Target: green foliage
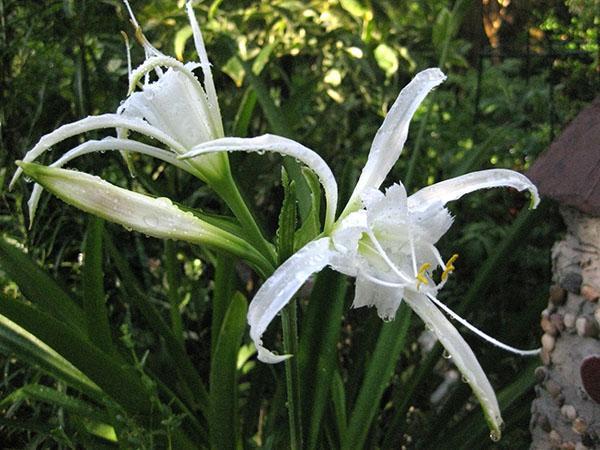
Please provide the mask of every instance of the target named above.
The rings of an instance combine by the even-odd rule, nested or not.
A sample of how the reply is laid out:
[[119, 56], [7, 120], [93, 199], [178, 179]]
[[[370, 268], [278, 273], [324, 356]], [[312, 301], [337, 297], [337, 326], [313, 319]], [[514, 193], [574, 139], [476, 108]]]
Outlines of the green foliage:
[[[399, 448], [440, 448], [451, 443], [467, 448], [491, 448], [486, 425], [467, 388], [456, 382], [438, 403], [429, 399], [451, 367], [438, 348], [424, 353], [417, 341], [423, 328], [402, 309], [394, 323], [381, 325], [372, 310], [349, 310], [353, 290], [347, 278], [326, 270], [317, 277], [310, 295], [302, 290], [296, 301], [299, 343], [286, 372], [297, 372], [296, 382], [288, 386], [283, 366], [268, 367], [254, 359], [245, 324], [247, 303], [262, 280], [238, 260], [212, 250], [171, 242], [162, 243], [83, 216], [49, 196], [44, 196], [31, 231], [26, 229], [24, 209], [31, 185], [22, 181], [12, 193], [6, 189], [14, 164], [43, 134], [85, 115], [116, 110], [127, 89], [127, 59], [121, 29], [132, 35], [124, 6], [119, 1], [0, 1], [0, 182], [0, 221], [4, 236], [0, 241], [0, 348], [5, 375], [0, 385], [0, 433], [13, 448], [34, 445], [65, 448], [284, 448], [302, 439], [304, 448]], [[518, 38], [501, 35], [501, 58], [487, 57], [485, 37], [470, 32], [480, 26], [479, 7], [471, 2], [316, 1], [216, 2], [195, 5], [213, 65], [227, 134], [242, 137], [277, 131], [317, 150], [343, 183], [351, 186], [365, 160], [373, 136], [398, 92], [417, 70], [439, 64], [450, 77], [416, 114], [404, 155], [388, 179], [403, 179], [413, 154], [411, 186], [418, 187], [474, 170], [498, 166], [525, 171], [566, 122], [598, 91], [598, 19], [586, 14], [590, 1], [532, 2], [530, 11], [512, 11], [516, 23], [524, 24]], [[451, 306], [493, 335], [522, 347], [536, 347], [535, 323], [550, 281], [549, 250], [562, 226], [553, 207], [518, 212], [524, 205], [523, 197], [512, 192], [484, 192], [454, 204], [457, 225], [440, 244], [443, 255], [460, 251], [459, 267], [444, 291]], [[254, 155], [231, 154], [232, 171], [266, 236], [277, 245], [280, 262], [319, 233], [322, 215], [318, 182], [293, 160], [285, 161], [287, 176], [280, 186], [280, 159]], [[125, 162], [107, 153], [83, 158], [76, 166], [120, 185], [174, 199], [237, 235], [242, 231], [213, 193], [190, 175], [139, 156], [133, 158], [136, 178], [129, 178]], [[532, 391], [531, 363], [512, 357], [499, 358], [496, 350], [469, 340], [497, 391], [508, 421], [505, 438], [494, 448], [522, 448]], [[131, 3], [153, 44], [167, 53], [190, 55], [192, 44], [181, 2], [159, 0]], [[264, 338], [283, 348], [276, 324]], [[73, 138], [52, 151], [60, 154], [78, 143]], [[141, 48], [132, 45], [133, 65], [144, 57]], [[286, 326], [293, 325], [295, 312], [287, 311]], [[296, 430], [288, 430], [289, 417], [296, 421]], [[290, 389], [294, 402], [286, 405]]]

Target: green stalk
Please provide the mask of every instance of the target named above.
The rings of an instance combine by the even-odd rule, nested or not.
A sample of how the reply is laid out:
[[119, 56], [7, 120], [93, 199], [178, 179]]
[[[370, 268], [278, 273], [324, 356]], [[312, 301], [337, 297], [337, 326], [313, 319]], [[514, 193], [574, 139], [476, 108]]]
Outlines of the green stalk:
[[165, 259], [167, 282], [168, 285], [167, 292], [170, 308], [171, 328], [176, 339], [181, 343], [183, 343], [183, 327], [181, 315], [179, 309], [179, 297], [177, 289], [178, 283], [175, 242], [170, 240], [164, 240], [165, 255]]

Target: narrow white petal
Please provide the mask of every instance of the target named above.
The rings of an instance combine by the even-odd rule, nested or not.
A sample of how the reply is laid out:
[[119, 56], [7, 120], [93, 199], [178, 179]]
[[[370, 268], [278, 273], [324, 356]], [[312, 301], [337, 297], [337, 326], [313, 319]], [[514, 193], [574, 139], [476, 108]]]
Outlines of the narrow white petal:
[[[64, 140], [77, 135], [93, 130], [108, 128], [121, 128], [135, 131], [148, 136], [154, 138], [163, 143], [178, 153], [183, 153], [187, 150], [176, 141], [160, 130], [150, 125], [141, 119], [129, 118], [124, 117], [118, 114], [104, 114], [97, 116], [91, 116], [69, 124], [64, 125], [50, 133], [42, 137], [34, 147], [24, 156], [23, 161], [28, 162], [32, 162], [51, 147]], [[10, 184], [11, 189], [22, 172], [22, 168], [19, 167], [15, 172]]]
[[382, 125], [379, 129], [373, 141], [368, 158], [348, 205], [349, 209], [356, 208], [360, 200], [362, 192], [366, 187], [379, 188], [400, 155], [408, 135], [409, 125], [416, 110], [429, 92], [445, 80], [445, 76], [438, 68], [431, 68], [418, 73], [408, 85], [404, 87], [389, 111]]
[[189, 152], [182, 156], [182, 158], [191, 158], [200, 155], [213, 152], [241, 151], [246, 152], [273, 152], [292, 157], [304, 163], [316, 173], [324, 189], [327, 203], [325, 221], [325, 231], [329, 231], [334, 221], [338, 197], [337, 184], [334, 175], [325, 161], [314, 151], [290, 139], [274, 135], [266, 134], [255, 138], [227, 138], [219, 139], [196, 146]]
[[321, 238], [306, 245], [284, 262], [265, 282], [257, 292], [249, 307], [248, 314], [248, 322], [250, 326], [250, 335], [258, 351], [258, 358], [262, 361], [268, 363], [279, 363], [292, 355], [275, 355], [264, 347], [262, 343], [262, 335], [270, 323], [275, 317], [286, 305], [311, 274], [324, 268], [330, 261], [334, 252], [330, 248], [330, 238]]
[[[172, 152], [145, 144], [127, 139], [121, 139], [109, 137], [100, 141], [96, 140], [88, 141], [72, 149], [66, 153], [60, 158], [48, 167], [60, 168], [72, 160], [88, 153], [116, 150], [127, 152], [135, 152], [148, 155], [162, 160], [194, 175], [198, 176], [193, 168], [175, 157]], [[42, 186], [36, 183], [33, 188], [32, 193], [28, 202], [30, 223], [33, 223], [41, 194], [43, 190]]]
[[447, 306], [436, 298], [429, 294], [427, 294], [430, 300], [452, 318], [468, 329], [482, 339], [506, 351], [522, 356], [535, 356], [539, 354], [541, 349], [527, 350], [521, 350], [503, 343], [481, 331], [453, 311]]
[[186, 6], [188, 16], [192, 30], [195, 46], [197, 51], [204, 77], [204, 85], [210, 108], [215, 124], [219, 124], [218, 137], [224, 137], [224, 132], [222, 126], [222, 120], [216, 91], [210, 67], [210, 64], [205, 47], [203, 37], [193, 9], [192, 2], [188, 0]]
[[425, 187], [409, 197], [408, 200], [409, 208], [417, 210], [421, 210], [433, 203], [446, 203], [458, 199], [464, 195], [480, 189], [486, 189], [496, 187], [511, 187], [520, 191], [529, 190], [531, 194], [532, 206], [534, 208], [539, 204], [539, 197], [537, 189], [533, 183], [525, 176], [517, 172], [506, 169], [491, 169], [470, 173]]
[[453, 325], [435, 305], [424, 295], [406, 291], [404, 298], [408, 304], [425, 323], [428, 328], [433, 332], [452, 358], [453, 362], [460, 371], [464, 379], [468, 382], [482, 407], [488, 424], [495, 435], [500, 436], [502, 424], [501, 414], [495, 393], [488, 379], [468, 344], [464, 340]]

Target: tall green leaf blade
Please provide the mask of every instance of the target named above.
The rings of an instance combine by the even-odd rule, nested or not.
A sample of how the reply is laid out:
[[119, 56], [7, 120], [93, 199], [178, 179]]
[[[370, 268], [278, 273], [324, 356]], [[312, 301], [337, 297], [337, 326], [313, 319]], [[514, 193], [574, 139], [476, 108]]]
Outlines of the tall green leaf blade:
[[75, 301], [45, 272], [26, 254], [4, 238], [0, 238], [0, 265], [10, 279], [16, 283], [25, 297], [32, 302], [39, 308], [57, 319], [68, 323], [81, 334], [85, 335], [86, 326], [83, 311]]
[[111, 419], [108, 413], [85, 401], [69, 395], [65, 393], [49, 387], [37, 384], [29, 384], [12, 392], [0, 401], [0, 408], [4, 408], [17, 401], [22, 400], [29, 400], [38, 401], [53, 405], [62, 408], [71, 413], [76, 415], [97, 421], [110, 423]]
[[304, 318], [298, 358], [301, 370], [301, 380], [319, 380], [315, 383], [303, 382], [301, 396], [304, 421], [304, 432], [307, 437], [307, 447], [311, 449], [317, 446], [323, 416], [331, 391], [331, 384], [337, 365], [337, 344], [341, 330], [342, 313], [348, 285], [346, 278], [342, 275], [329, 269], [325, 269], [317, 277]]
[[377, 413], [384, 391], [388, 385], [405, 343], [412, 313], [406, 304], [403, 302], [397, 313], [394, 321], [383, 325], [373, 354], [367, 368], [364, 380], [362, 384], [349, 421], [348, 432], [343, 438], [342, 448], [348, 450], [363, 447], [372, 425], [373, 420]]
[[215, 266], [212, 308], [211, 331], [211, 354], [214, 354], [224, 318], [229, 307], [234, 293], [236, 276], [235, 271], [235, 265], [236, 259], [219, 251]]
[[210, 376], [210, 400], [211, 404], [210, 425], [210, 435], [211, 447], [215, 449], [235, 449], [241, 446], [240, 430], [238, 422], [237, 385], [237, 361], [238, 353], [246, 327], [247, 302], [244, 296], [238, 292], [233, 297], [222, 324], [211, 365]]
[[141, 381], [139, 375], [132, 367], [125, 365], [121, 359], [106, 354], [71, 328], [69, 324], [58, 320], [43, 312], [23, 302], [4, 298], [0, 303], [0, 313], [31, 333], [43, 342], [54, 349], [87, 376], [118, 404], [131, 413], [136, 415], [149, 416], [152, 409], [148, 393]]
[[[0, 314], [0, 352], [7, 354], [14, 354], [22, 362], [38, 367], [49, 375], [84, 393], [97, 401], [102, 401], [105, 395], [100, 388], [78, 369], [53, 349], [26, 330], [6, 317]], [[6, 298], [1, 301], [11, 301]]]
[[110, 353], [114, 351], [106, 303], [106, 297], [104, 289], [104, 273], [102, 264], [103, 254], [103, 242], [104, 220], [90, 215], [83, 250], [84, 255], [82, 272], [83, 290], [83, 308], [85, 312], [88, 334], [93, 343], [105, 352]]

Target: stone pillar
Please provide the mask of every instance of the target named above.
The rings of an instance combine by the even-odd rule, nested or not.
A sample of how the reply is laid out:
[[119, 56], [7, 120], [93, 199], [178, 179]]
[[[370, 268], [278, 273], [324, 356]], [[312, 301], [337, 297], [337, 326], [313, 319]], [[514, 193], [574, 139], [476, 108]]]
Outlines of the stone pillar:
[[531, 450], [559, 449], [572, 450], [600, 449], [600, 306], [598, 300], [600, 293], [600, 217], [593, 217], [570, 207], [562, 207], [561, 212], [567, 226], [567, 233], [564, 239], [556, 243], [552, 251], [553, 271], [553, 285], [550, 289], [548, 307], [541, 313], [541, 327], [543, 331], [541, 360], [543, 364], [535, 370], [537, 382], [535, 388], [536, 398], [533, 403], [530, 427], [532, 435]]

